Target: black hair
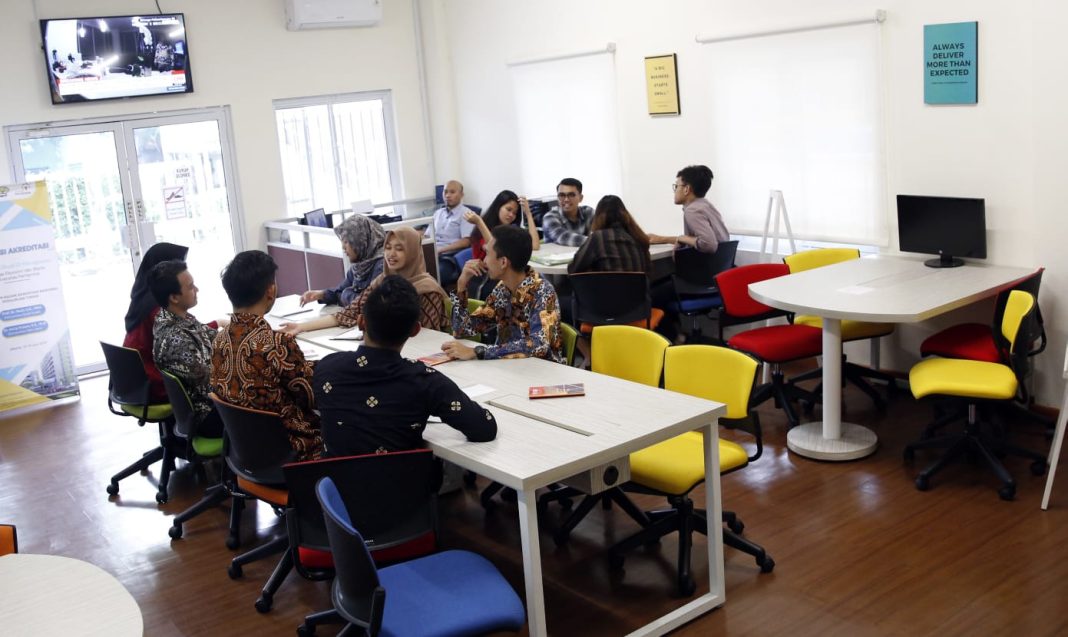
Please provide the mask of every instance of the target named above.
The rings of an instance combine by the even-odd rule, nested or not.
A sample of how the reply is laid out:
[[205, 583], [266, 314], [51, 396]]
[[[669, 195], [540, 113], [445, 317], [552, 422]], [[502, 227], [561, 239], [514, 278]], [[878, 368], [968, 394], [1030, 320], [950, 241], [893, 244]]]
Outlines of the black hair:
[[388, 275], [369, 292], [363, 308], [364, 329], [368, 338], [377, 344], [392, 347], [403, 345], [420, 319], [421, 305], [419, 295], [414, 286], [401, 275]]
[[524, 272], [526, 268], [532, 253], [532, 239], [527, 231], [519, 227], [511, 225], [499, 225], [491, 231], [494, 241], [494, 251], [498, 257], [505, 257], [509, 259], [510, 268], [517, 272]]
[[153, 298], [161, 308], [168, 308], [171, 294], [181, 294], [181, 285], [178, 279], [179, 275], [188, 269], [185, 261], [179, 260], [168, 260], [157, 263], [149, 272], [149, 288]]
[[710, 187], [713, 177], [713, 172], [707, 166], [701, 165], [690, 165], [680, 170], [676, 176], [682, 180], [685, 184], [689, 185], [697, 197], [704, 197]]
[[561, 180], [556, 189], [559, 190], [560, 186], [570, 186], [576, 188], [579, 194], [581, 194], [583, 187], [582, 182], [577, 179], [570, 177], [568, 177]]
[[223, 287], [234, 308], [248, 308], [263, 299], [269, 288], [275, 281], [275, 276], [278, 266], [270, 255], [258, 250], [249, 250], [239, 253], [224, 269], [221, 275]]
[[[518, 196], [515, 192], [506, 189], [501, 191], [494, 199], [492, 203], [488, 206], [482, 216], [483, 220], [490, 231], [494, 228], [501, 224], [499, 214], [502, 207], [510, 202], [515, 202], [517, 206], [517, 213], [515, 223], [516, 226], [522, 218], [522, 212], [518, 209], [519, 205]], [[472, 239], [482, 238], [480, 229], [476, 226], [470, 235]]]

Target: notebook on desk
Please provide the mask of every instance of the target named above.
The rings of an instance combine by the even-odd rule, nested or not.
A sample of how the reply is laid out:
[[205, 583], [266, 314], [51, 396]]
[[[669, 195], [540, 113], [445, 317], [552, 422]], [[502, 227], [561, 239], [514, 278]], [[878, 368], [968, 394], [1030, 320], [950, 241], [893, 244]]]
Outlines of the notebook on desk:
[[354, 341], [363, 340], [364, 334], [362, 330], [358, 327], [354, 327], [331, 337], [330, 340], [350, 340]]
[[294, 294], [280, 297], [276, 300], [271, 310], [268, 314], [273, 317], [283, 319], [290, 318], [299, 315], [313, 312], [315, 308], [312, 306], [307, 306], [301, 307], [300, 302], [301, 296]]
[[546, 266], [569, 264], [574, 258], [576, 251], [568, 251], [570, 252], [550, 253], [543, 254], [535, 253], [530, 257], [531, 260], [542, 265], [548, 265]]

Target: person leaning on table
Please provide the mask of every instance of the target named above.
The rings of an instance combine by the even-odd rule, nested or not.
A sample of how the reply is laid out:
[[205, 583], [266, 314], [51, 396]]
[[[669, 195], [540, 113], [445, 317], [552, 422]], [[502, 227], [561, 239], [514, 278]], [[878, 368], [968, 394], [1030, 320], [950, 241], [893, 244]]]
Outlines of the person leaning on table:
[[680, 170], [672, 187], [674, 192], [674, 203], [683, 206], [683, 234], [675, 236], [649, 235], [650, 243], [657, 244], [675, 244], [677, 248], [691, 247], [705, 253], [715, 253], [720, 242], [730, 241], [730, 236], [720, 213], [705, 197], [713, 179], [713, 173], [708, 167], [701, 165], [691, 165]]
[[[453, 294], [452, 324], [453, 334], [458, 337], [486, 334], [495, 326], [498, 340], [495, 344], [469, 347], [457, 341], [451, 341], [442, 345], [442, 350], [453, 358], [462, 360], [536, 357], [564, 363], [557, 296], [553, 286], [527, 265], [533, 248], [531, 238], [526, 231], [516, 226], [502, 225], [492, 230], [491, 239], [486, 245], [486, 258], [482, 260], [468, 260], [457, 282], [457, 292]], [[487, 297], [483, 306], [469, 313], [467, 309], [467, 282], [484, 272], [499, 282]]]
[[429, 417], [434, 416], [463, 433], [470, 442], [483, 442], [495, 439], [497, 426], [493, 415], [467, 396], [452, 380], [423, 363], [402, 357], [401, 351], [406, 341], [420, 331], [420, 299], [415, 287], [401, 276], [391, 275], [385, 277], [367, 296], [359, 322], [364, 334], [363, 344], [355, 352], [339, 352], [328, 355], [317, 364], [313, 380], [316, 402], [321, 413], [326, 456], [340, 456], [405, 451], [423, 447], [422, 435]]

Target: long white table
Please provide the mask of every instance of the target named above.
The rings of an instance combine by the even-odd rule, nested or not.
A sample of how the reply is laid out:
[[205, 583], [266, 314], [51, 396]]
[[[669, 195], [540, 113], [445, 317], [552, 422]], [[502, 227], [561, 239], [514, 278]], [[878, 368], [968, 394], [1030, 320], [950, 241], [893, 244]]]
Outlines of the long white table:
[[839, 263], [749, 285], [750, 296], [770, 306], [794, 312], [821, 316], [823, 325], [822, 422], [812, 422], [795, 427], [788, 432], [788, 448], [798, 454], [812, 459], [841, 461], [857, 459], [872, 454], [877, 446], [877, 435], [867, 427], [841, 421], [841, 353], [841, 320], [846, 319], [874, 322], [913, 323], [959, 308], [993, 295], [1004, 286], [1032, 274], [1034, 269], [974, 263], [955, 268], [928, 268], [921, 259], [902, 256], [879, 255]]
[[[718, 417], [726, 411], [721, 404], [537, 359], [511, 359], [484, 361], [451, 361], [436, 367], [493, 412], [499, 426], [495, 441], [469, 444], [460, 432], [440, 423], [430, 423], [423, 435], [435, 455], [517, 490], [529, 629], [531, 636], [547, 635], [535, 490], [626, 456], [640, 449], [685, 432], [701, 428], [705, 429], [706, 507], [710, 521], [721, 517], [718, 445], [706, 441], [716, 441]], [[713, 529], [707, 536], [708, 550], [709, 592], [630, 634], [634, 635], [661, 635], [725, 603], [722, 536]], [[584, 382], [586, 396], [531, 401], [526, 397], [529, 386]], [[403, 355], [413, 359], [440, 351], [440, 345], [452, 336], [424, 329], [404, 347]], [[302, 343], [329, 350], [355, 350], [360, 342], [330, 340], [343, 330], [332, 328], [298, 335]]]
[[[542, 242], [538, 251], [533, 252], [529, 265], [535, 270], [544, 276], [555, 275], [568, 275], [567, 268], [571, 258], [561, 263], [549, 264], [540, 263], [535, 259], [545, 256], [573, 254], [580, 248]], [[650, 257], [654, 261], [671, 257], [675, 248], [672, 244], [656, 244], [650, 246]]]
[[0, 635], [99, 635], [103, 637], [140, 637], [143, 633], [143, 620], [137, 602], [115, 577], [93, 564], [69, 557], [20, 553], [0, 557]]

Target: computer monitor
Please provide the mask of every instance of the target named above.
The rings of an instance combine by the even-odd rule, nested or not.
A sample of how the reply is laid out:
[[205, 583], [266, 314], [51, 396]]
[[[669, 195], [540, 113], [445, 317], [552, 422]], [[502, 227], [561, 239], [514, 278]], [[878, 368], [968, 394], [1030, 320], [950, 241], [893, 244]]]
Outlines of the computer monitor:
[[322, 208], [313, 210], [304, 214], [305, 225], [326, 228], [331, 227], [328, 216], [325, 214], [325, 210]]
[[985, 199], [904, 195], [897, 195], [899, 246], [902, 251], [939, 255], [939, 258], [925, 261], [925, 266], [938, 268], [962, 266], [965, 262], [957, 257], [986, 258]]

